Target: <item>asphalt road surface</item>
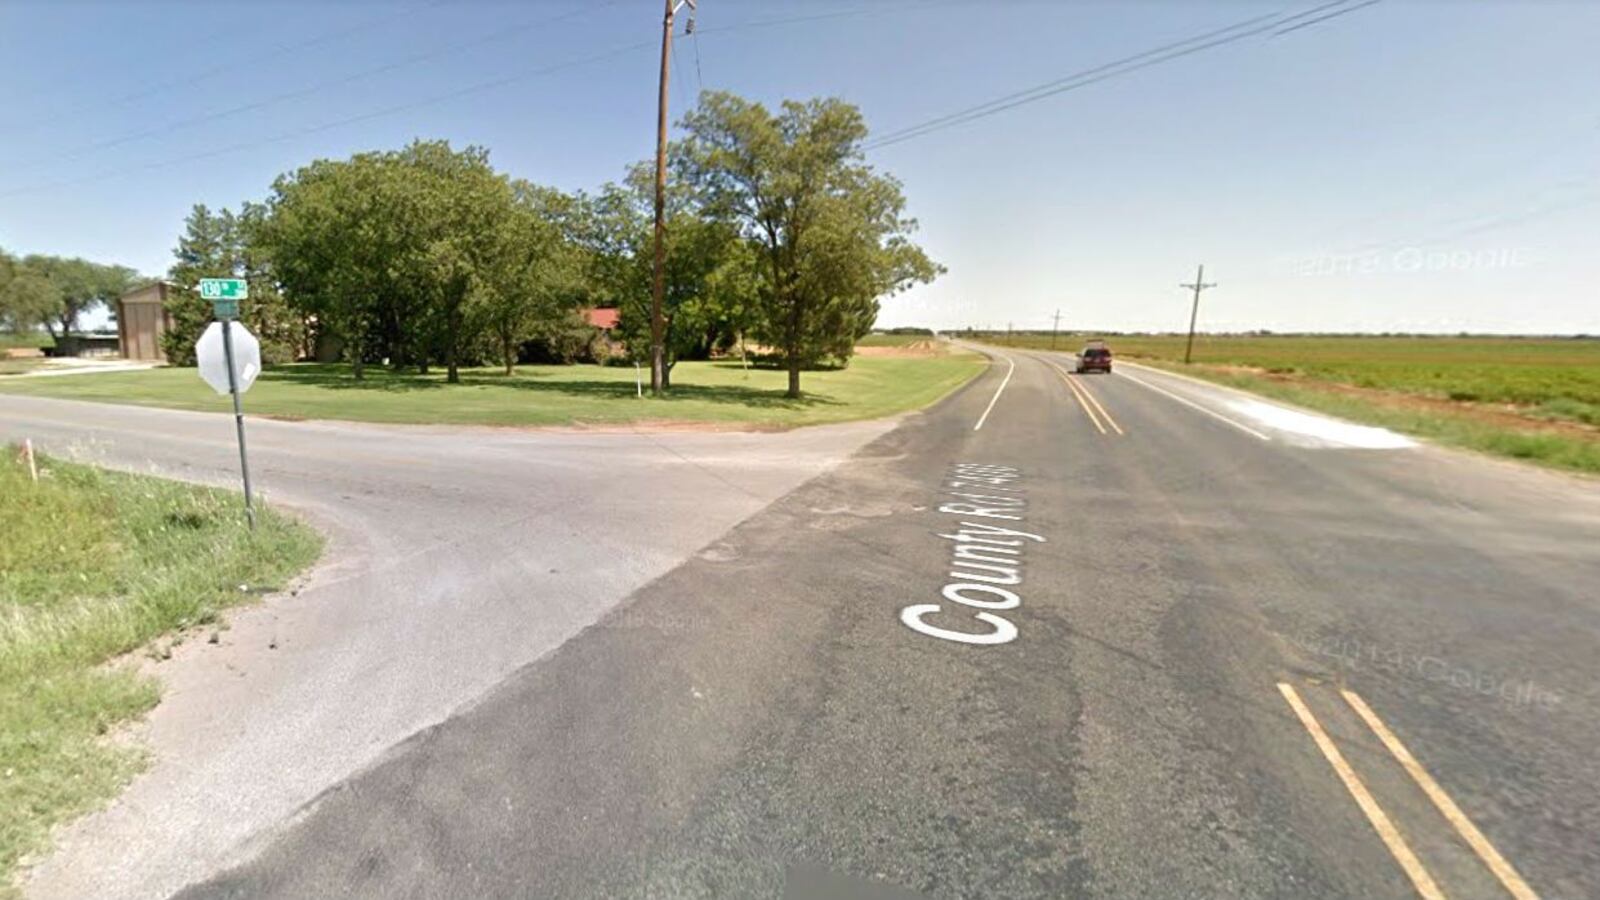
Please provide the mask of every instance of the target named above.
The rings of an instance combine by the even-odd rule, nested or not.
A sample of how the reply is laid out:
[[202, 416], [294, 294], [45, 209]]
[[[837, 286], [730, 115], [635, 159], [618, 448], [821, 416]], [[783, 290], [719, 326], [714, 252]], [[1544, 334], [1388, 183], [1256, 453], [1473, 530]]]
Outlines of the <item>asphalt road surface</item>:
[[[1589, 482], [1429, 448], [1145, 369], [1075, 377], [1067, 355], [1003, 353], [983, 378], [774, 500], [714, 461], [693, 469], [761, 511], [706, 539], [688, 556], [494, 684], [442, 722], [418, 730], [230, 849], [237, 864], [190, 884], [183, 897], [444, 896], [587, 897], [1600, 896], [1600, 600], [1600, 488]], [[559, 595], [526, 580], [500, 625], [561, 606]], [[360, 671], [327, 686], [327, 696], [386, 694], [385, 673]], [[113, 873], [132, 853], [73, 854], [73, 865]], [[482, 479], [510, 461], [461, 439]], [[582, 496], [558, 496], [568, 520], [596, 514]], [[605, 579], [614, 552], [571, 563]], [[542, 554], [539, 534], [526, 534], [518, 554]], [[664, 527], [689, 528], [695, 513], [681, 509]], [[13, 398], [2, 398], [0, 424], [16, 418]]]
[[[324, 563], [297, 593], [233, 615], [219, 645], [187, 641], [170, 660], [150, 667], [168, 686], [142, 735], [156, 762], [110, 809], [61, 832], [54, 855], [30, 874], [26, 893], [42, 898], [162, 897], [241, 858], [322, 790], [361, 770], [397, 742], [450, 716], [522, 666], [555, 648], [742, 520], [892, 427], [888, 422], [858, 423], [779, 434], [531, 432], [505, 429], [406, 428], [248, 420], [253, 484], [272, 502], [289, 503], [325, 529], [332, 539]], [[0, 395], [0, 443], [29, 437], [44, 451], [122, 467], [238, 487], [238, 460], [231, 416]]]

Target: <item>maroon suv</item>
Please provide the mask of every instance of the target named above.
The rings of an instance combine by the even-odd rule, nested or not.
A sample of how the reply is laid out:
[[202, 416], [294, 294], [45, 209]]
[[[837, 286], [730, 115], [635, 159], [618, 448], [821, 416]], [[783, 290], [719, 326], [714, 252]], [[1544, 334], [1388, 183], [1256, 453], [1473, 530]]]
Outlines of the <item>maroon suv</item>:
[[1102, 371], [1108, 373], [1112, 372], [1112, 352], [1103, 345], [1091, 345], [1079, 353], [1076, 372], [1080, 374], [1095, 371]]

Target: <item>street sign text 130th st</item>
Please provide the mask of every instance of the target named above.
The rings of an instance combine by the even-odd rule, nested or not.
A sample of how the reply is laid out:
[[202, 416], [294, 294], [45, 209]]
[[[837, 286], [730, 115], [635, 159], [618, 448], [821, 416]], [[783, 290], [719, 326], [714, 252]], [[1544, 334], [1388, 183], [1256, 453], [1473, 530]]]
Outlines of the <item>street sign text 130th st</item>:
[[233, 278], [202, 278], [199, 283], [201, 299], [212, 301], [215, 317], [220, 320], [237, 318], [239, 301], [248, 298], [248, 284], [245, 279]]
[[201, 278], [199, 285], [202, 299], [210, 300], [229, 299], [236, 300], [248, 298], [248, 285], [246, 279], [234, 278]]

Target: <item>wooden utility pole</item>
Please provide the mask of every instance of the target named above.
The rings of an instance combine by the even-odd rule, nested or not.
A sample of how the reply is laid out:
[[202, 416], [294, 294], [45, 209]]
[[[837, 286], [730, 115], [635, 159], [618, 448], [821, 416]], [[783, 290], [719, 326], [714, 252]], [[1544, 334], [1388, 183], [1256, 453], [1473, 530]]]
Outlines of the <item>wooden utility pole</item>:
[[1059, 330], [1059, 324], [1061, 316], [1059, 308], [1054, 315], [1054, 321], [1052, 333], [1051, 351], [1056, 350], [1057, 340], [1057, 334]]
[[664, 354], [664, 304], [666, 154], [668, 126], [668, 85], [671, 44], [675, 14], [686, 2], [692, 10], [696, 8], [695, 0], [665, 0], [658, 94], [657, 139], [654, 202], [654, 252], [650, 330], [651, 334], [652, 393], [658, 395], [662, 392], [665, 379]]
[[1180, 287], [1193, 290], [1193, 302], [1184, 362], [1187, 366], [1191, 361], [1197, 316], [1198, 304], [1202, 290], [1218, 286], [1214, 283], [1204, 283], [1203, 278], [1204, 267], [1202, 263], [1198, 268], [1195, 282], [1191, 284], [1180, 284]]

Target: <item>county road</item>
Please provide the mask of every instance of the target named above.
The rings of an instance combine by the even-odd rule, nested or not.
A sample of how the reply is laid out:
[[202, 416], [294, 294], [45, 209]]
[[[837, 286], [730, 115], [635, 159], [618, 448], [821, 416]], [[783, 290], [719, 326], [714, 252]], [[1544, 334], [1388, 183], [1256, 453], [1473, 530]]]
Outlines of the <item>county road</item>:
[[[803, 431], [776, 438], [813, 444], [819, 473], [793, 488], [753, 478], [711, 435], [693, 472], [757, 508], [618, 601], [586, 605], [590, 626], [548, 645], [441, 721], [374, 748], [372, 759], [205, 861], [234, 863], [191, 880], [184, 897], [441, 896], [583, 897], [1600, 896], [1600, 598], [1600, 488], [1594, 483], [1421, 446], [1143, 368], [1075, 377], [1069, 356], [998, 351], [990, 372], [940, 405], [852, 448]], [[521, 539], [521, 555], [543, 553], [539, 537], [599, 516], [655, 515], [653, 501], [636, 492], [630, 509], [606, 511], [579, 495], [528, 501], [566, 505]], [[532, 629], [565, 599], [522, 573], [497, 626]], [[356, 670], [297, 703], [385, 701], [392, 672]], [[489, 480], [516, 455], [460, 438], [468, 463], [438, 464], [438, 491], [459, 478]], [[93, 873], [139, 864], [136, 848], [68, 848], [59, 858]], [[310, 753], [260, 758], [254, 778], [287, 780]], [[71, 414], [0, 399], [0, 424]], [[456, 645], [390, 667], [405, 670], [452, 666]], [[306, 725], [306, 739], [370, 730], [360, 720]], [[146, 868], [144, 896], [171, 887], [170, 858]], [[567, 562], [609, 579], [620, 550]], [[336, 455], [312, 443], [316, 458], [279, 462], [281, 479]], [[49, 866], [30, 887], [42, 897], [72, 880]], [[457, 577], [452, 548], [426, 569], [434, 580]], [[543, 455], [564, 435], [518, 438]], [[250, 785], [211, 784], [223, 806]], [[484, 517], [512, 518], [509, 497], [484, 507]], [[373, 451], [405, 458], [411, 441], [398, 439]], [[112, 440], [143, 441], [148, 427], [130, 424]], [[414, 602], [381, 627], [405, 631]]]

